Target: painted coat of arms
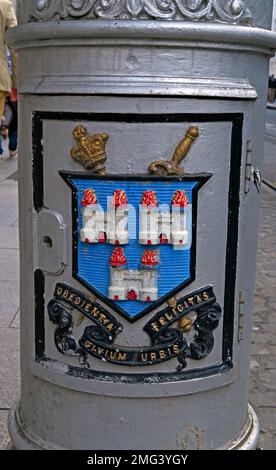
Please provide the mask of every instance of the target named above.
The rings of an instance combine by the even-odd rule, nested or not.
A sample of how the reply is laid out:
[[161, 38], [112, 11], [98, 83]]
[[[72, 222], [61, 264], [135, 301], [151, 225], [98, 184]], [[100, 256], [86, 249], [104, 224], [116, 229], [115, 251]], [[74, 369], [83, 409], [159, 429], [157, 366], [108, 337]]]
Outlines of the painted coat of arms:
[[[56, 345], [62, 353], [65, 344], [84, 356], [88, 354], [108, 362], [129, 365], [150, 365], [177, 357], [182, 370], [186, 365], [186, 357], [204, 358], [213, 348], [213, 331], [218, 325], [222, 313], [210, 285], [181, 299], [176, 296], [195, 279], [198, 193], [212, 175], [205, 173], [188, 175], [180, 165], [199, 135], [198, 127], [190, 127], [176, 149], [170, 161], [160, 160], [152, 162], [146, 175], [124, 176], [106, 175], [106, 145], [110, 137], [106, 134], [89, 135], [85, 126], [78, 126], [74, 131], [74, 136], [78, 143], [71, 151], [72, 158], [86, 168], [86, 172], [60, 172], [72, 191], [73, 259], [73, 277], [95, 297], [94, 302], [65, 284], [57, 284], [54, 296], [48, 307], [51, 321], [59, 325], [56, 334]], [[118, 318], [123, 317], [132, 324], [162, 305], [168, 305], [150, 319], [144, 328], [151, 338], [152, 346], [138, 349], [116, 348], [116, 338], [123, 328]], [[73, 322], [61, 301], [77, 309], [96, 324], [86, 328], [77, 345], [69, 334]], [[188, 344], [183, 332], [192, 329], [192, 321], [186, 317], [192, 311], [198, 314], [193, 324], [197, 333], [194, 341]], [[168, 328], [178, 321], [180, 329]]]

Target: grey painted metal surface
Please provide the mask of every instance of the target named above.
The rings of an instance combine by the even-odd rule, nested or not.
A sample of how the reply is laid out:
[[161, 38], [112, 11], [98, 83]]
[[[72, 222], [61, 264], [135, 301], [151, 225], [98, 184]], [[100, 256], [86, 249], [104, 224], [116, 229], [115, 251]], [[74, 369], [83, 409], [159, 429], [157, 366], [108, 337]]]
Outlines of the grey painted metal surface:
[[[91, 7], [88, 15], [80, 8], [78, 18], [71, 2], [20, 2], [21, 25], [9, 35], [21, 53], [20, 91], [21, 95], [20, 126], [21, 157], [20, 161], [21, 248], [22, 381], [21, 402], [10, 414], [9, 430], [16, 448], [112, 449], [244, 449], [257, 447], [258, 425], [254, 412], [248, 406], [248, 380], [250, 349], [251, 312], [254, 287], [259, 195], [248, 168], [261, 170], [262, 164], [268, 59], [276, 46], [275, 36], [269, 32], [272, 2], [267, 0], [267, 9], [263, 9], [263, 2], [204, 2], [217, 11], [216, 15], [198, 18], [203, 2], [171, 2], [172, 7], [194, 8], [194, 18], [173, 16], [167, 21], [159, 21], [157, 13], [148, 15], [148, 5], [157, 8], [155, 1], [139, 2], [141, 15], [128, 9], [128, 15], [137, 19], [117, 19], [132, 2], [121, 2], [122, 12], [111, 12], [115, 20], [94, 19], [95, 6], [99, 10], [101, 2], [85, 2]], [[77, 233], [74, 216], [75, 205], [70, 176], [86, 171], [69, 154], [76, 143], [72, 130], [83, 124], [91, 135], [108, 134], [106, 171], [110, 178], [125, 176], [125, 181], [140, 174], [150, 189], [147, 170], [154, 160], [169, 160], [189, 126], [198, 127], [199, 135], [183, 164], [188, 175], [208, 174], [209, 179], [198, 192], [197, 212], [194, 216], [196, 249], [192, 263], [195, 272], [189, 284], [175, 294], [178, 300], [209, 286], [215, 292], [216, 300], [222, 309], [222, 317], [213, 333], [214, 345], [200, 361], [188, 354], [185, 368], [179, 370], [178, 355], [156, 362], [156, 351], [151, 365], [124, 364], [86, 354], [85, 350], [65, 348], [69, 340], [78, 342], [92, 319], [79, 309], [70, 307], [69, 294], [61, 302], [67, 314], [62, 319], [75, 321], [65, 334], [57, 332], [56, 317], [47, 314], [47, 305], [53, 298], [57, 284], [69, 286], [72, 303], [76, 291], [86, 298], [86, 307], [96, 299], [90, 287], [79, 279], [75, 264], [76, 245], [71, 242]], [[102, 296], [97, 297], [98, 306], [105, 309], [123, 327], [114, 345], [118, 348], [151, 348], [150, 339], [145, 327], [155, 314], [168, 306], [166, 300], [133, 323], [118, 311], [117, 305], [108, 304]], [[184, 334], [190, 351], [196, 334], [195, 322], [192, 331]], [[223, 22], [222, 13], [239, 5], [239, 12]], [[236, 20], [246, 12], [246, 18], [252, 18], [253, 27]], [[60, 13], [61, 5], [66, 11], [59, 23], [51, 7]]]

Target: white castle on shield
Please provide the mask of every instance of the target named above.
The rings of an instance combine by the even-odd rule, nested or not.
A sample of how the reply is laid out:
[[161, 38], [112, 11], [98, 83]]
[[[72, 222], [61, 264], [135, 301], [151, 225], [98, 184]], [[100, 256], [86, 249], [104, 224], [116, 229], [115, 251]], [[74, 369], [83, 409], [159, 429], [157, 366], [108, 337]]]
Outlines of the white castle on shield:
[[83, 243], [108, 243], [116, 245], [123, 245], [129, 243], [128, 223], [128, 201], [125, 191], [119, 190], [115, 191], [109, 205], [107, 213], [105, 213], [102, 208], [97, 202], [97, 198], [94, 189], [88, 189], [84, 191], [83, 198], [81, 203], [82, 207], [82, 212], [83, 226], [80, 232], [80, 238]]
[[[159, 206], [157, 196], [155, 191], [149, 190], [144, 192], [139, 209], [139, 243], [142, 245], [148, 245], [170, 244], [175, 246], [184, 248], [189, 245], [191, 235], [188, 220], [190, 208], [189, 202], [185, 191], [181, 190], [175, 191], [170, 205]], [[129, 211], [128, 199], [125, 191], [121, 190], [114, 191], [113, 196], [106, 212], [104, 212], [102, 208], [97, 202], [96, 192], [92, 189], [85, 190], [81, 204], [83, 226], [80, 232], [80, 238], [83, 243], [107, 243], [117, 245], [124, 245], [129, 243], [129, 231], [128, 227]]]
[[158, 300], [158, 273], [157, 269], [160, 262], [160, 255], [159, 250], [152, 251], [147, 249], [145, 250], [141, 260], [141, 265], [139, 270], [131, 270], [127, 269], [127, 260], [123, 248], [117, 247], [114, 250], [110, 260], [110, 284], [108, 294], [109, 299], [116, 301], [124, 301], [128, 300], [133, 301], [139, 300], [137, 301], [149, 302]]
[[181, 190], [175, 191], [170, 206], [164, 205], [160, 207], [158, 201], [155, 191], [145, 191], [143, 195], [140, 207], [139, 218], [140, 222], [139, 227], [139, 244], [146, 245], [171, 244], [180, 247], [186, 247], [189, 243], [188, 213], [189, 211], [189, 202], [185, 191]]

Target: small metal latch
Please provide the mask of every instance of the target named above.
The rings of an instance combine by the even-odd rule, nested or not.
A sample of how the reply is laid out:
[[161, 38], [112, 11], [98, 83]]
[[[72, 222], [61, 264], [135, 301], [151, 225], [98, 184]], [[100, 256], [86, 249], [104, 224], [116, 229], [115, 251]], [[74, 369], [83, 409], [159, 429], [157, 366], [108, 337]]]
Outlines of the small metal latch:
[[244, 320], [244, 305], [245, 303], [242, 290], [241, 292], [240, 290], [239, 297], [239, 309], [238, 328], [238, 342], [241, 342], [243, 338]]
[[248, 139], [247, 144], [246, 157], [245, 176], [245, 185], [244, 190], [245, 194], [248, 194], [250, 190], [250, 186], [252, 179], [252, 153], [253, 155], [252, 141]]
[[245, 174], [245, 185], [244, 190], [245, 194], [249, 194], [251, 182], [253, 182], [255, 185], [258, 192], [259, 194], [260, 190], [262, 181], [262, 177], [261, 173], [259, 169], [255, 167], [253, 167], [252, 160], [253, 151], [252, 142], [251, 140], [248, 140], [247, 143], [246, 159]]
[[256, 167], [254, 168], [253, 166], [252, 170], [253, 176], [253, 181], [255, 185], [258, 192], [259, 194], [260, 192], [262, 181], [262, 175], [260, 170]]
[[36, 250], [36, 262], [37, 268], [47, 274], [57, 275], [64, 271], [63, 270], [67, 263], [67, 227], [64, 223], [63, 218], [59, 213], [51, 211], [47, 209], [42, 209], [36, 216], [37, 231]]

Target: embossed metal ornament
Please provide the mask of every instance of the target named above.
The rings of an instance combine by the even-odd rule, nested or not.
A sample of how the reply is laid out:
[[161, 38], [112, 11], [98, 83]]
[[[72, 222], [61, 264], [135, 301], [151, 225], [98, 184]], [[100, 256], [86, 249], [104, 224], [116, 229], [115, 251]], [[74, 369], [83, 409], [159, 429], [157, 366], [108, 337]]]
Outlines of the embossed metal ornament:
[[[196, 241], [198, 193], [211, 177], [211, 174], [187, 174], [180, 176], [106, 176], [81, 173], [60, 172], [62, 177], [72, 190], [73, 263], [73, 277], [106, 304], [129, 321], [133, 323], [166, 301], [193, 281], [195, 277], [196, 261]], [[98, 267], [91, 270], [91, 266]]]
[[73, 132], [75, 139], [79, 141], [79, 144], [74, 147], [71, 151], [71, 155], [73, 159], [80, 163], [87, 169], [93, 171], [93, 173], [104, 175], [106, 173], [105, 164], [107, 158], [106, 151], [105, 147], [109, 137], [106, 133], [99, 134], [89, 135], [87, 130], [85, 126], [77, 126]]
[[[117, 322], [114, 316], [96, 302], [92, 302], [80, 292], [64, 284], [57, 284], [55, 290], [53, 299], [48, 304], [49, 320], [57, 326], [54, 335], [56, 347], [60, 353], [73, 356], [79, 356], [82, 366], [91, 367], [87, 359], [88, 355], [100, 360], [123, 366], [151, 366], [177, 358], [179, 364], [176, 371], [180, 372], [186, 367], [188, 358], [199, 360], [203, 359], [209, 355], [213, 348], [214, 342], [213, 332], [218, 326], [222, 313], [221, 307], [217, 303], [213, 290], [210, 286], [192, 293], [177, 301], [175, 307], [169, 307], [159, 312], [145, 325], [144, 330], [151, 340], [151, 346], [131, 347], [116, 344], [117, 337], [123, 330], [123, 326]], [[194, 324], [194, 335], [189, 345], [182, 329], [169, 328], [178, 320], [183, 323], [187, 314], [192, 311], [196, 312], [196, 318]], [[92, 324], [86, 327], [77, 341], [72, 335], [74, 329], [73, 310], [80, 312], [91, 320]], [[68, 306], [72, 309], [70, 314], [67, 310]]]
[[30, 21], [40, 21], [78, 19], [107, 19], [140, 20], [178, 20], [219, 22], [224, 23], [248, 25], [252, 25], [252, 14], [246, 6], [244, 1], [240, 0], [107, 0], [35, 0], [31, 5], [26, 7], [26, 2], [21, 0], [19, 2], [19, 12]]
[[179, 166], [184, 159], [187, 155], [190, 150], [192, 145], [199, 135], [199, 131], [198, 127], [190, 127], [186, 133], [184, 139], [180, 142], [175, 151], [171, 161], [159, 160], [152, 163], [149, 168], [149, 173], [157, 175], [184, 175], [184, 169]]

